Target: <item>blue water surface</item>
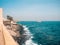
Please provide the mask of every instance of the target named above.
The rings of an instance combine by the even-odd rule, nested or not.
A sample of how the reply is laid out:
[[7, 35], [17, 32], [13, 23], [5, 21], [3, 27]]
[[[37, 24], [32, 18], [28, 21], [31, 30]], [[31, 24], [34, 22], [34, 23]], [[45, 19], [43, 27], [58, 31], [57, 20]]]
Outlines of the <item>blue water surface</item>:
[[38, 45], [42, 44], [43, 45], [60, 45], [60, 21], [44, 21], [40, 22], [32, 21], [21, 21], [16, 23], [20, 24], [25, 25], [29, 28], [29, 30], [33, 35], [33, 39], [32, 37], [33, 42], [38, 44]]

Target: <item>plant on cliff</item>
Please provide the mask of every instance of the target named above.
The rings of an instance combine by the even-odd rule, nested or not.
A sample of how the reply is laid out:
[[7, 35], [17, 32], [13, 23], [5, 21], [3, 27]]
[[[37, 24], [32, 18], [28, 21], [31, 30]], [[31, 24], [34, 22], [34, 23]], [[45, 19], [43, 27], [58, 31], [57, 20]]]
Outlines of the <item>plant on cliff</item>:
[[11, 21], [13, 21], [13, 17], [12, 17], [8, 15], [7, 14], [7, 19]]

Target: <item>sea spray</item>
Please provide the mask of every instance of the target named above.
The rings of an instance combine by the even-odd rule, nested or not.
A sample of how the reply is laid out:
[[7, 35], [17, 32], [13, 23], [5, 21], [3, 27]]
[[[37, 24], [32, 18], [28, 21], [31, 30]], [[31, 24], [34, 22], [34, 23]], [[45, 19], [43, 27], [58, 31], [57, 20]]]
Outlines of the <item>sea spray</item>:
[[38, 45], [36, 44], [32, 41], [32, 39], [33, 37], [29, 30], [27, 26], [23, 26], [25, 33], [23, 34], [28, 36], [26, 36], [27, 40], [25, 41], [25, 45]]

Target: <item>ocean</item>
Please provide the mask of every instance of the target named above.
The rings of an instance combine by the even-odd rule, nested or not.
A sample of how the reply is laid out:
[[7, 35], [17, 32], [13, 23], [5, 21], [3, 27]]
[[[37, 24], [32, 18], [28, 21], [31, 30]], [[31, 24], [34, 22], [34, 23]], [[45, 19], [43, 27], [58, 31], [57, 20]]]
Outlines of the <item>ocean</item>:
[[20, 24], [23, 25], [23, 26], [27, 32], [26, 31], [27, 35], [32, 36], [25, 42], [26, 44], [24, 45], [60, 45], [60, 21], [43, 21], [39, 22], [33, 21], [21, 21], [16, 23]]

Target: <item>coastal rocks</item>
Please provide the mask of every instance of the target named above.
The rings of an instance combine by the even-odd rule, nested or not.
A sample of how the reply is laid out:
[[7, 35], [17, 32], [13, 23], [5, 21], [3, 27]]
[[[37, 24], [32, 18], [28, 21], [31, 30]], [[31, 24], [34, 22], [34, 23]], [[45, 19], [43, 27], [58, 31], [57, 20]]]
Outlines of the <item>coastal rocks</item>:
[[19, 45], [23, 45], [21, 44], [25, 43], [26, 39], [25, 40], [26, 35], [22, 35], [25, 33], [23, 26], [18, 24], [15, 22], [8, 19], [6, 20], [4, 20], [3, 23], [7, 29], [10, 34]]

